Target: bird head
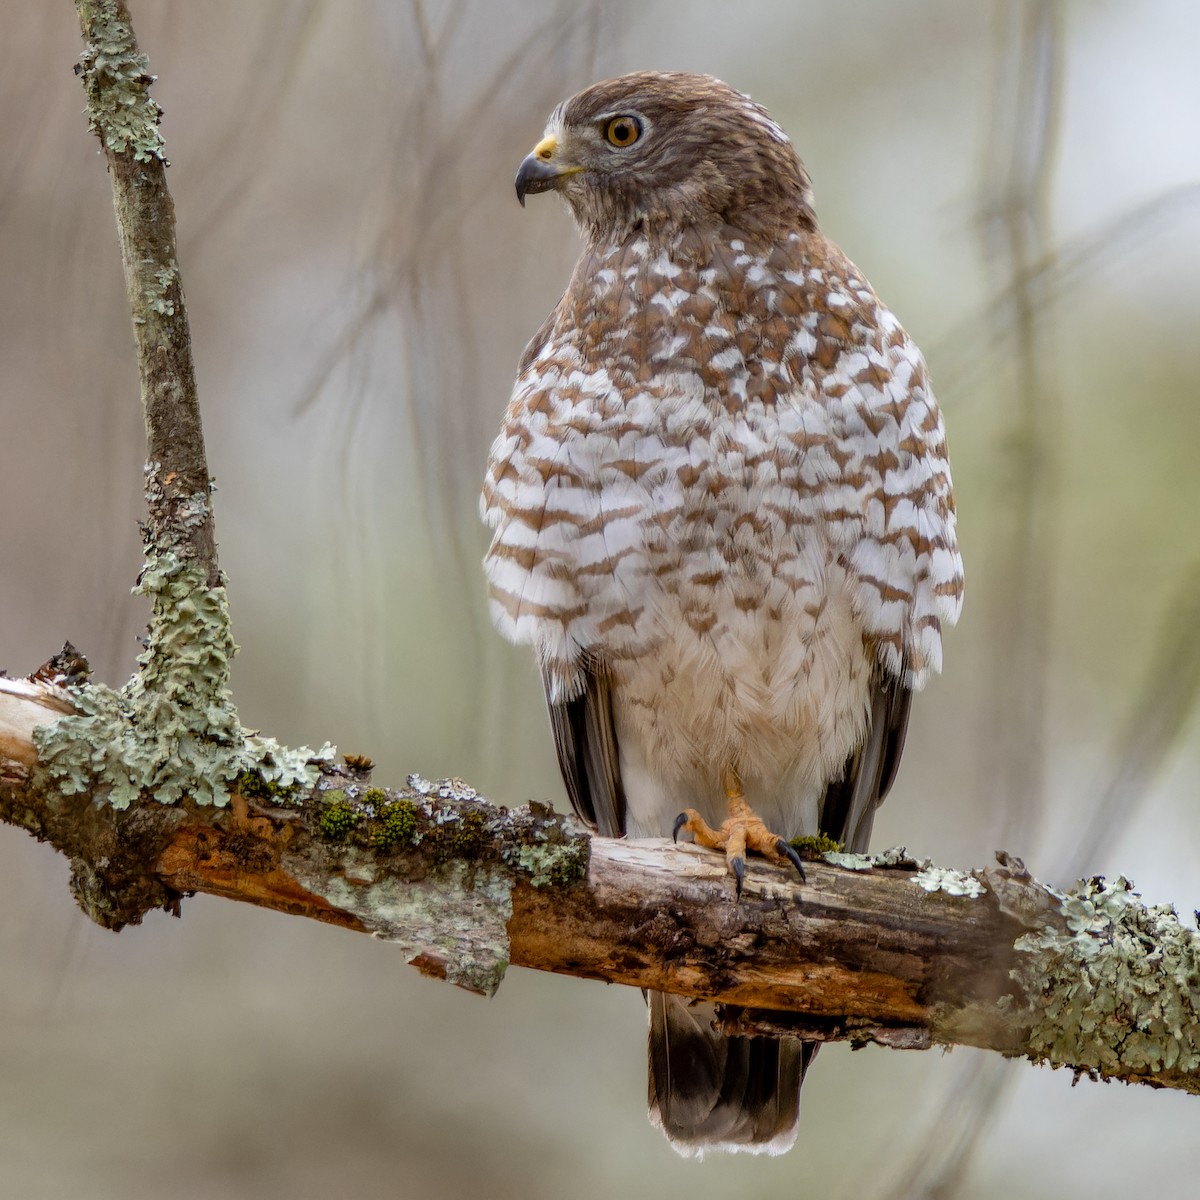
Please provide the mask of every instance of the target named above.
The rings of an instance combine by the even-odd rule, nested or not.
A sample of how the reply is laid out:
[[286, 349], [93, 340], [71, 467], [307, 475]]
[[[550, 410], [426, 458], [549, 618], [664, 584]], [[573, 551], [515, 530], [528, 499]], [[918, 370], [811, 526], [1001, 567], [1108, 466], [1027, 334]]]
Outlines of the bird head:
[[641, 72], [598, 83], [559, 105], [551, 115], [542, 138], [520, 165], [514, 184], [522, 206], [527, 195], [554, 190], [563, 196], [583, 231], [596, 241], [619, 240], [637, 231], [660, 235], [712, 221], [751, 231], [813, 223], [808, 177], [787, 136], [760, 105], [711, 76], [682, 73]]

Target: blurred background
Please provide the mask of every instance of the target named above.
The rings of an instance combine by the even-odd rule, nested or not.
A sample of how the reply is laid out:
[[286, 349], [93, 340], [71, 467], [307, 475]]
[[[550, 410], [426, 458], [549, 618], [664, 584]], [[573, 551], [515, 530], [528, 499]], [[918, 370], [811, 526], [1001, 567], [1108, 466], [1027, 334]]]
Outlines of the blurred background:
[[[949, 427], [968, 576], [966, 612], [946, 645], [946, 671], [918, 701], [900, 782], [876, 824], [876, 839], [961, 868], [987, 864], [997, 847], [1022, 855], [1037, 877], [1065, 886], [1082, 873], [1128, 874], [1150, 901], [1200, 904], [1197, 681], [1200, 676], [1200, 9], [1190, 0], [1039, 2], [516, 3], [505, 0], [298, 0], [190, 5], [134, 0], [135, 27], [158, 80], [222, 546], [239, 644], [234, 682], [243, 722], [288, 740], [372, 755], [380, 782], [458, 774], [500, 803], [542, 798], [564, 807], [533, 662], [490, 631], [482, 599], [477, 489], [521, 349], [561, 292], [578, 246], [567, 212], [552, 198], [517, 207], [511, 177], [556, 102], [596, 79], [645, 66], [709, 71], [754, 94], [787, 128], [811, 171], [821, 220], [924, 347]], [[490, 1003], [420, 977], [385, 943], [201, 896], [116, 937], [89, 925], [68, 898], [66, 862], [13, 829], [0, 826], [0, 1198], [423, 1196], [936, 1198], [1194, 1196], [1200, 1161], [1195, 1098], [1092, 1083], [982, 1054], [825, 1050], [805, 1087], [799, 1145], [785, 1158], [680, 1161], [645, 1120], [644, 1005], [633, 991], [513, 970]], [[107, 178], [70, 69], [81, 48], [71, 4], [0, 3], [0, 471], [0, 666], [25, 674], [71, 638], [114, 685], [130, 674], [147, 611], [128, 591], [138, 570], [142, 443], [135, 368]]]

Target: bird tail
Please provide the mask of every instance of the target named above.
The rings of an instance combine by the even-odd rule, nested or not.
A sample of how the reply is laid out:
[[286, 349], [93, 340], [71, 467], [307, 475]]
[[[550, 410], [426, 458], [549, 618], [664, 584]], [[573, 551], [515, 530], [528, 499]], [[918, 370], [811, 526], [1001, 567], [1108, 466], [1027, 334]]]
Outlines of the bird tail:
[[647, 996], [649, 1011], [649, 1106], [651, 1122], [662, 1129], [676, 1151], [685, 1156], [700, 1156], [709, 1149], [780, 1155], [794, 1144], [798, 1126], [800, 1085], [818, 1045], [789, 1038], [727, 1036], [713, 1030], [714, 1005], [652, 991]]

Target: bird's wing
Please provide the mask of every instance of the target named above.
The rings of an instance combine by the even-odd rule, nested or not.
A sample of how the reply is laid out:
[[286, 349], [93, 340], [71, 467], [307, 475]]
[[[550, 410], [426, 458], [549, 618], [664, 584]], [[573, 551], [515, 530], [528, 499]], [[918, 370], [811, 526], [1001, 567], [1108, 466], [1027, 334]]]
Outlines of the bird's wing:
[[551, 337], [552, 332], [559, 317], [559, 311], [566, 296], [563, 296], [552, 310], [527, 344], [518, 363], [517, 375], [519, 379], [532, 364]]
[[903, 748], [912, 696], [932, 671], [940, 670], [942, 628], [957, 621], [962, 599], [963, 570], [956, 539], [956, 514], [943, 424], [919, 350], [852, 263], [826, 242], [824, 278], [837, 284], [824, 300], [827, 310], [817, 327], [825, 342], [814, 358], [827, 369], [817, 384], [830, 443], [829, 477], [817, 500], [852, 585], [854, 608], [875, 657], [868, 721], [862, 743], [826, 790], [819, 829], [856, 853], [866, 850], [874, 813], [892, 785]]
[[557, 700], [549, 678], [542, 674], [554, 742], [560, 770], [572, 805], [577, 815], [605, 837], [621, 837], [625, 831], [625, 799], [621, 779], [612, 707], [611, 684], [608, 674], [600, 664], [590, 663], [583, 668], [582, 690], [571, 699]]
[[877, 669], [873, 682], [868, 726], [862, 744], [848, 759], [842, 776], [828, 785], [821, 811], [820, 831], [840, 843], [849, 851], [862, 854], [867, 849], [875, 812], [894, 782], [905, 740], [913, 692], [896, 676]]
[[831, 444], [826, 448], [833, 461], [825, 464], [823, 449], [814, 462], [829, 468], [817, 503], [854, 586], [854, 608], [884, 670], [918, 691], [931, 673], [941, 670], [941, 638], [944, 627], [955, 623], [961, 610], [963, 571], [957, 544], [955, 507], [944, 427], [921, 354], [892, 313], [878, 299], [856, 268], [834, 248], [828, 247], [825, 277], [837, 283], [836, 310], [825, 314], [817, 328], [824, 339], [817, 354], [831, 364], [816, 384]]

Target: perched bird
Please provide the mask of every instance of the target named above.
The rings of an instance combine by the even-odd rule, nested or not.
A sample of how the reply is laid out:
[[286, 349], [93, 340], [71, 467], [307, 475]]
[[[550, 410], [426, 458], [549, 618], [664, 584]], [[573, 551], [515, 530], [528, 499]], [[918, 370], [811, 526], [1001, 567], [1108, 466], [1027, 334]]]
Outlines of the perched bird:
[[[575, 810], [603, 836], [660, 836], [689, 829], [698, 842], [724, 851], [739, 892], [748, 848], [781, 862], [794, 856], [785, 839], [825, 833], [856, 852], [865, 849], [876, 808], [894, 780], [913, 694], [940, 665], [942, 628], [960, 615], [963, 580], [943, 426], [919, 351], [853, 264], [817, 229], [808, 177], [787, 136], [763, 108], [712, 76], [644, 71], [596, 84], [560, 105], [516, 175], [517, 197], [556, 190], [573, 213], [586, 243], [563, 297], [525, 350], [500, 434], [491, 451], [480, 508], [495, 532], [484, 562], [493, 617], [506, 638], [533, 646], [540, 665], [560, 767]], [[800, 1084], [815, 1045], [714, 1032], [712, 1005], [650, 994], [650, 1115], [683, 1154], [715, 1147], [780, 1153], [796, 1138]]]

